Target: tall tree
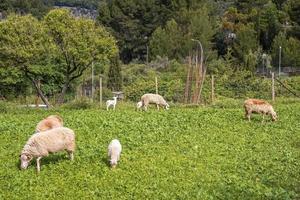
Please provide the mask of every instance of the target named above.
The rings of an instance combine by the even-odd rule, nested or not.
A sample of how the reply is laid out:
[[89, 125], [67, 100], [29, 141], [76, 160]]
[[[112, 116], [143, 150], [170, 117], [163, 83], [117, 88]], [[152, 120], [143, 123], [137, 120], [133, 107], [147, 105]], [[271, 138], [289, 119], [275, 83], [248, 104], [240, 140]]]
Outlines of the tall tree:
[[63, 103], [66, 92], [71, 82], [81, 76], [86, 69], [90, 68], [93, 62], [101, 62], [106, 61], [117, 53], [116, 43], [113, 37], [109, 35], [107, 31], [102, 27], [96, 25], [94, 21], [82, 18], [76, 18], [72, 16], [69, 10], [63, 9], [56, 9], [49, 12], [44, 19], [44, 23], [47, 28], [49, 34], [56, 47], [56, 52], [55, 59], [58, 60], [57, 66], [59, 71], [63, 74], [63, 84], [58, 102], [59, 103]]
[[272, 42], [274, 38], [278, 33], [280, 29], [279, 18], [278, 9], [277, 11], [276, 5], [269, 1], [266, 5], [265, 3], [264, 9], [259, 10], [256, 24], [256, 28], [257, 28], [260, 41], [260, 43], [262, 46], [264, 50], [269, 51], [271, 48]]
[[160, 0], [106, 0], [104, 3], [100, 4], [98, 22], [108, 27], [109, 27], [113, 34], [118, 40], [118, 44], [120, 48], [120, 56], [122, 60], [126, 63], [130, 62], [133, 59], [141, 59], [145, 60], [146, 56], [146, 47], [149, 39], [153, 31], [158, 27], [163, 25], [170, 17], [172, 13], [171, 11], [173, 8], [172, 0], [158, 1]]
[[164, 29], [160, 27], [155, 30], [151, 38], [150, 43], [150, 47], [151, 55], [154, 59], [157, 56], [172, 58], [178, 58], [182, 57], [183, 52], [182, 51], [182, 47], [184, 43], [184, 38], [183, 40], [184, 35], [179, 27], [177, 23], [173, 18], [172, 20], [168, 21]]
[[52, 48], [51, 42], [49, 41], [45, 30], [41, 23], [36, 19], [30, 15], [22, 16], [11, 15], [5, 20], [0, 22], [0, 67], [5, 68], [13, 72], [14, 70], [9, 69], [12, 68], [22, 72], [33, 84], [38, 94], [42, 99], [47, 106], [51, 106], [38, 83], [39, 80], [46, 74], [51, 72], [49, 63], [47, 57]]

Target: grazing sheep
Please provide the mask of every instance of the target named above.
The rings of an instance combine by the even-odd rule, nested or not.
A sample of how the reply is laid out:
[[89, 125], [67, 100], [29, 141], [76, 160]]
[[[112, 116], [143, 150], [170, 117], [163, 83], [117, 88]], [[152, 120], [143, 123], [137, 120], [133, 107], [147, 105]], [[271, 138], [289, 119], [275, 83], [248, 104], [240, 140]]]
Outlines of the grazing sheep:
[[41, 158], [49, 155], [49, 153], [53, 153], [65, 150], [67, 151], [71, 160], [73, 160], [73, 154], [75, 150], [75, 135], [72, 129], [63, 127], [59, 127], [43, 132], [36, 133], [31, 136], [23, 148], [20, 158], [21, 162], [21, 169], [26, 169], [33, 158], [37, 158], [37, 171], [40, 172], [40, 160]]
[[141, 100], [143, 104], [145, 111], [146, 111], [149, 104], [156, 104], [158, 110], [159, 110], [159, 106], [161, 106], [165, 108], [167, 110], [169, 109], [169, 105], [161, 95], [155, 94], [144, 94], [141, 98]]
[[115, 168], [116, 167], [118, 160], [119, 162], [121, 152], [122, 150], [121, 144], [120, 144], [119, 140], [115, 139], [111, 141], [108, 147], [108, 156], [110, 159], [110, 164], [112, 168]]
[[270, 115], [273, 121], [276, 121], [277, 117], [276, 113], [273, 108], [272, 105], [267, 102], [263, 100], [255, 99], [249, 99], [244, 102], [245, 113], [245, 117], [247, 117], [250, 122], [251, 113], [258, 113], [263, 115], [263, 122], [264, 120], [264, 116], [266, 115]]
[[143, 104], [142, 101], [139, 101], [136, 105], [136, 108], [138, 111], [141, 107], [142, 109]]
[[63, 126], [63, 121], [61, 117], [57, 115], [51, 115], [49, 116], [38, 123], [36, 127], [36, 132], [40, 132]]
[[107, 100], [106, 103], [106, 109], [108, 110], [110, 106], [113, 106], [113, 110], [115, 110], [115, 107], [117, 103], [117, 97], [113, 97], [113, 100]]

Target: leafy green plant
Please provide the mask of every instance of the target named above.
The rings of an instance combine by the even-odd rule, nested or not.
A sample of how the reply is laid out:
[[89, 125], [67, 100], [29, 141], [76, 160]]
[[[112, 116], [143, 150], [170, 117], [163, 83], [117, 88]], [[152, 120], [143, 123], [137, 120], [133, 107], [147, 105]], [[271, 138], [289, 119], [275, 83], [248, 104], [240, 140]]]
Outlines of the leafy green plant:
[[89, 99], [78, 99], [80, 100], [75, 100], [66, 104], [65, 104], [61, 107], [68, 109], [76, 109], [74, 110], [79, 109], [77, 110], [84, 109], [89, 109], [93, 107], [93, 105], [90, 101]]
[[[280, 119], [276, 122], [267, 121], [261, 124], [261, 115], [253, 116], [251, 123], [244, 119], [244, 112], [239, 100], [223, 99], [225, 106], [209, 107], [194, 107], [190, 108], [171, 106], [170, 111], [151, 109], [147, 112], [136, 112], [133, 105], [121, 103], [114, 112], [96, 109], [76, 110], [72, 109], [44, 110], [19, 110], [0, 114], [0, 199], [53, 199], [57, 198], [68, 199], [201, 199], [298, 199], [300, 194], [299, 187], [300, 182], [299, 117], [300, 102], [277, 102], [274, 107]], [[74, 162], [68, 160], [65, 153], [52, 154], [41, 160], [41, 173], [37, 176], [34, 162], [24, 171], [19, 170], [19, 154], [24, 145], [33, 132], [37, 122], [49, 114], [59, 114], [64, 120], [64, 125], [75, 130], [77, 147]], [[118, 167], [114, 171], [108, 167], [107, 148], [110, 141], [115, 138], [119, 138], [123, 149]]]

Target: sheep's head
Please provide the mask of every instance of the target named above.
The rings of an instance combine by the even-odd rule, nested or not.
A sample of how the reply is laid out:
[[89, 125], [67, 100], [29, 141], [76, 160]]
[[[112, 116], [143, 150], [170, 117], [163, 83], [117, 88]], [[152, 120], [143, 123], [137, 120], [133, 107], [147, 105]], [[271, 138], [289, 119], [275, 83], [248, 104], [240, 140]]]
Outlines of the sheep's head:
[[167, 110], [169, 110], [169, 105], [170, 104], [166, 103], [165, 108]]
[[139, 102], [138, 102], [136, 106], [138, 110], [139, 109], [143, 106], [141, 105], [143, 105], [141, 101]]
[[273, 121], [277, 121], [277, 115], [275, 111], [273, 111], [272, 110], [271, 115]]
[[110, 159], [110, 164], [112, 168], [116, 168], [117, 162], [117, 160], [112, 159], [111, 161]]
[[21, 154], [20, 158], [21, 164], [21, 169], [27, 169], [27, 168], [29, 164], [32, 159], [32, 156], [27, 155], [25, 154]]

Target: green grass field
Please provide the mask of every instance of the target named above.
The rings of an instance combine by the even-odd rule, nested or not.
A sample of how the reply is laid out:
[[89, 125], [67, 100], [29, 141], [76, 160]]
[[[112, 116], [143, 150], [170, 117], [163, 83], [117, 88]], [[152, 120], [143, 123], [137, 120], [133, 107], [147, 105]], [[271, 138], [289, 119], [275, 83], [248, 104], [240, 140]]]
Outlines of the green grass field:
[[[244, 112], [242, 107], [224, 108], [203, 107], [197, 108], [172, 108], [168, 111], [156, 111], [152, 108], [149, 112], [138, 112], [129, 107], [119, 108], [114, 112], [96, 109], [84, 110], [71, 110], [65, 109], [48, 111], [23, 109], [0, 113], [0, 199], [178, 199], [300, 199], [300, 105], [299, 101], [288, 104], [283, 103], [275, 105], [275, 109], [279, 116], [279, 121], [261, 123], [261, 116], [255, 115], [250, 123], [244, 119]], [[62, 116], [65, 122], [65, 126], [74, 130], [77, 138], [77, 149], [74, 162], [68, 160], [64, 152], [51, 155], [41, 160], [41, 174], [36, 173], [35, 160], [26, 171], [19, 170], [19, 155], [24, 145], [33, 132], [37, 122], [50, 114], [58, 114]], [[121, 141], [123, 149], [120, 163], [114, 171], [109, 168], [107, 160], [107, 147], [110, 141], [116, 137]]]

